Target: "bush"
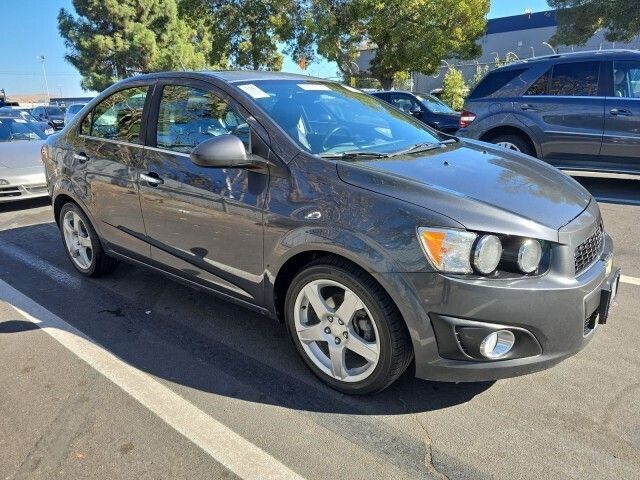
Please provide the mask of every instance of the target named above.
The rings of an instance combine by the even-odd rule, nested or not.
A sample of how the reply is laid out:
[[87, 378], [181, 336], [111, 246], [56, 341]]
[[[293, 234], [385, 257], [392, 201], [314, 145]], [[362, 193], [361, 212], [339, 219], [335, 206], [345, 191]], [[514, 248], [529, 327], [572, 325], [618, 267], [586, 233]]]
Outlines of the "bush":
[[459, 112], [462, 108], [466, 97], [468, 95], [469, 89], [465, 82], [462, 72], [454, 67], [449, 67], [449, 68], [443, 79], [443, 93], [442, 91], [441, 99], [453, 109]]

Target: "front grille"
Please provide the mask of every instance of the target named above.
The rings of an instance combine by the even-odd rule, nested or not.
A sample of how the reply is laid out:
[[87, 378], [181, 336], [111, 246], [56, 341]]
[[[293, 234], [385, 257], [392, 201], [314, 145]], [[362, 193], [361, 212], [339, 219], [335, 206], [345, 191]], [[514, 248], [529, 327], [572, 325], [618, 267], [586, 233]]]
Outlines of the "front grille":
[[599, 310], [595, 310], [591, 315], [586, 318], [584, 322], [583, 335], [586, 336], [593, 330], [594, 330], [596, 326], [599, 319]]
[[574, 253], [575, 267], [576, 276], [593, 263], [601, 253], [603, 249], [604, 239], [604, 230], [601, 222], [595, 232], [576, 248]]
[[0, 198], [9, 197], [14, 197], [21, 196], [22, 194], [21, 190], [16, 186], [12, 186], [10, 187], [0, 187]]

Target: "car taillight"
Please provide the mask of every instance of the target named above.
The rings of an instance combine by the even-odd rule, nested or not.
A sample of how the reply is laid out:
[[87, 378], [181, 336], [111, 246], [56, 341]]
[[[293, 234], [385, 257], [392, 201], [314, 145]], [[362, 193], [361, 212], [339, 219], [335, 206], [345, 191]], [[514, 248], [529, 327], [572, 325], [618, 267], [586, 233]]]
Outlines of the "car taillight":
[[476, 118], [476, 114], [473, 114], [475, 113], [464, 110], [463, 110], [460, 117], [459, 122], [459, 127], [461, 128], [465, 128], [469, 126]]

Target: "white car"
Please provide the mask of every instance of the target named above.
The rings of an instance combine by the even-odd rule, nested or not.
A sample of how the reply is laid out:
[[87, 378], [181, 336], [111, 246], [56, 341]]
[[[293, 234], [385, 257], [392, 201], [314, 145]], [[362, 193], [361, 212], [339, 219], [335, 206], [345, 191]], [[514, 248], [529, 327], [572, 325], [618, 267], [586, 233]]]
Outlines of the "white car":
[[49, 196], [48, 193], [43, 165], [41, 159], [41, 149], [46, 137], [40, 129], [21, 118], [0, 115], [0, 203], [30, 198]]

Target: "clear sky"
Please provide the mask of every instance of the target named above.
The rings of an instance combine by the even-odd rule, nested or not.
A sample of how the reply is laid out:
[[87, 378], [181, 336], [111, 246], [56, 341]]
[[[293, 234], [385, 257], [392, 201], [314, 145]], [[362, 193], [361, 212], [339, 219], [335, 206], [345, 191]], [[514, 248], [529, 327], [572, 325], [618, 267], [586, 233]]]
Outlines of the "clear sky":
[[[61, 8], [72, 9], [72, 0], [2, 0], [2, 24], [0, 28], [0, 88], [4, 88], [9, 95], [22, 93], [40, 93], [45, 91], [45, 86], [41, 62], [36, 58], [41, 55], [45, 55], [45, 65], [51, 96], [74, 96], [83, 94], [80, 84], [80, 77], [75, 68], [64, 60], [65, 47], [57, 28], [57, 14]], [[492, 0], [489, 18], [520, 14], [528, 8], [535, 12], [549, 9], [545, 0]], [[311, 75], [323, 77], [332, 77], [336, 75], [336, 66], [327, 62], [310, 64], [305, 72]], [[300, 69], [289, 59], [285, 59], [284, 70], [299, 73]]]

